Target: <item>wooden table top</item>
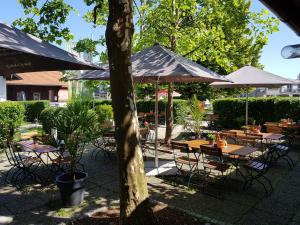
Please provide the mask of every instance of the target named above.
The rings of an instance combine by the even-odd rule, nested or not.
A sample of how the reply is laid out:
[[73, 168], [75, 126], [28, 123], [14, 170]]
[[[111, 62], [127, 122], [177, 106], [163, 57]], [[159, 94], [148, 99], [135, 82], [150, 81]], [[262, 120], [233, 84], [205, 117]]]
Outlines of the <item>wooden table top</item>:
[[30, 141], [23, 141], [17, 142], [18, 145], [22, 147], [24, 151], [31, 151], [39, 153], [48, 153], [58, 151], [57, 148], [54, 147], [49, 145], [34, 144], [32, 140], [28, 140]]
[[209, 143], [209, 141], [205, 140], [204, 140], [198, 139], [200, 140], [193, 140], [184, 142], [186, 143], [190, 146], [188, 147], [195, 148], [199, 148], [201, 144], [202, 145], [208, 145]]
[[[259, 149], [258, 148], [247, 146], [232, 144], [228, 144], [227, 147], [223, 148], [222, 147], [222, 152], [226, 154], [242, 156], [246, 156], [255, 152]], [[185, 144], [186, 142], [189, 146], [190, 147], [199, 148], [201, 144], [202, 145], [203, 145], [211, 147], [211, 145], [209, 145], [209, 142], [205, 140], [193, 140], [191, 141], [186, 141]]]
[[275, 123], [267, 122], [269, 123], [265, 123], [264, 126], [276, 126], [282, 128], [292, 128], [296, 129], [300, 128], [300, 125], [296, 123], [295, 122], [286, 124], [282, 123], [274, 122]]
[[[269, 133], [262, 132], [260, 133], [252, 133], [255, 135], [262, 135], [263, 140], [264, 139], [275, 140], [279, 140], [285, 136], [283, 134]], [[245, 135], [244, 130], [238, 130], [232, 129], [234, 130], [228, 130], [231, 132], [236, 132], [237, 134], [241, 134]]]

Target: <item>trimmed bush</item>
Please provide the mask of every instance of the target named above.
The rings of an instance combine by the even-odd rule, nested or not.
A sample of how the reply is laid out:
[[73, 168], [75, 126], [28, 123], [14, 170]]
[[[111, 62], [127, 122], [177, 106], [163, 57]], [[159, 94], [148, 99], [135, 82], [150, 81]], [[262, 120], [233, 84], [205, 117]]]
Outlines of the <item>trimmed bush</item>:
[[110, 120], [113, 119], [113, 109], [111, 105], [105, 104], [101, 104], [96, 107], [96, 112], [98, 116], [99, 122], [101, 124]]
[[[182, 123], [182, 118], [185, 118], [187, 114], [188, 110], [188, 101], [179, 99], [174, 99], [173, 102], [173, 114], [174, 112], [175, 123]], [[143, 101], [139, 100], [141, 101], [137, 101], [136, 106], [137, 104], [137, 111], [146, 113], [152, 111], [154, 112], [155, 110], [155, 100]], [[166, 108], [167, 101], [165, 100], [158, 102], [158, 112], [165, 112]]]
[[25, 110], [23, 105], [19, 103], [15, 102], [0, 102], [0, 140], [1, 144], [8, 140], [13, 140], [13, 138], [17, 128], [21, 125], [24, 119], [24, 114]]
[[[256, 124], [263, 124], [266, 122], [271, 122], [278, 121], [283, 118], [291, 118], [297, 122], [300, 118], [300, 99], [291, 97], [269, 97], [267, 98], [249, 98], [249, 124], [255, 119]], [[218, 114], [220, 119], [219, 122], [222, 127], [227, 128], [238, 128], [246, 121], [241, 118], [245, 117], [246, 98], [225, 98], [223, 99], [218, 99], [213, 102], [213, 108], [214, 114]]]
[[39, 120], [41, 112], [46, 108], [50, 106], [50, 105], [49, 101], [45, 100], [41, 100], [37, 101], [19, 101], [19, 103], [23, 104], [25, 108], [25, 118], [27, 122], [34, 122], [36, 118]]
[[40, 115], [40, 121], [43, 127], [43, 130], [47, 133], [49, 134], [51, 132], [51, 128], [57, 127], [56, 126], [56, 119], [58, 115], [62, 109], [62, 107], [48, 107], [43, 110]]
[[[188, 105], [188, 101], [180, 99], [174, 99], [174, 106], [173, 104], [175, 123], [184, 123], [181, 118], [185, 118], [189, 110]], [[139, 100], [136, 102], [137, 110], [138, 112], [142, 112], [146, 113], [151, 111], [155, 112], [155, 101], [153, 100], [149, 100], [147, 101], [143, 100]], [[93, 101], [88, 101], [87, 104], [92, 108], [94, 103], [95, 108], [100, 105], [112, 105], [111, 100], [95, 100], [93, 104]], [[166, 99], [158, 102], [158, 109], [159, 113], [161, 112], [165, 112], [165, 108], [167, 103]]]

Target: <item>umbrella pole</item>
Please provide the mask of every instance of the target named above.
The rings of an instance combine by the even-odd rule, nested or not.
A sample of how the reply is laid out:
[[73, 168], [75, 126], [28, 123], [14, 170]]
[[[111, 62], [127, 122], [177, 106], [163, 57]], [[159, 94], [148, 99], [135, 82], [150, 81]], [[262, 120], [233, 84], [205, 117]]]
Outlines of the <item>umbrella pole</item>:
[[246, 126], [248, 126], [248, 104], [249, 92], [248, 94], [249, 91], [247, 86], [246, 91], [246, 118], [245, 123], [246, 121]]
[[157, 152], [158, 144], [158, 80], [156, 81], [155, 90], [155, 167], [158, 168], [158, 150]]

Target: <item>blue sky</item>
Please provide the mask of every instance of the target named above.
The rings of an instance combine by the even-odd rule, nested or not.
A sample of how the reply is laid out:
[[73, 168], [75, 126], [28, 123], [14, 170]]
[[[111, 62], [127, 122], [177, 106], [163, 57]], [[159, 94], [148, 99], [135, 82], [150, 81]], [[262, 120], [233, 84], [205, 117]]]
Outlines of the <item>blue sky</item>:
[[[260, 62], [265, 66], [265, 70], [285, 77], [292, 78], [296, 78], [300, 71], [300, 59], [283, 59], [281, 56], [281, 50], [284, 46], [294, 44], [300, 44], [300, 37], [295, 34], [288, 26], [283, 23], [280, 23], [280, 31], [269, 36], [269, 43], [264, 47]], [[68, 2], [78, 10], [78, 14], [72, 13], [71, 17], [68, 21], [67, 25], [71, 30], [77, 39], [89, 37], [93, 34], [94, 38], [95, 36], [104, 34], [104, 29], [94, 29], [92, 25], [89, 25], [83, 21], [82, 16], [87, 9], [82, 0], [68, 0]], [[2, 0], [1, 4], [0, 13], [0, 21], [9, 24], [16, 19], [23, 16], [22, 9], [17, 0]], [[252, 7], [252, 11], [258, 11], [263, 8], [265, 8], [265, 6], [257, 0], [253, 0]]]

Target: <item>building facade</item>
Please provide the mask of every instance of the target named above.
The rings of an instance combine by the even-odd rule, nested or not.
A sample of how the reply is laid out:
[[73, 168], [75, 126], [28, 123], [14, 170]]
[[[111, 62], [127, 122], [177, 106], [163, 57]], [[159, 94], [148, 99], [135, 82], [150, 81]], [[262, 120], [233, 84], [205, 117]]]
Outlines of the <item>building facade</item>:
[[52, 102], [64, 101], [68, 101], [68, 92], [67, 83], [60, 81], [62, 75], [61, 72], [55, 71], [49, 71], [47, 72], [42, 72], [28, 73], [16, 74], [13, 80], [6, 80], [6, 94], [7, 100], [15, 101], [34, 100], [48, 100]]

